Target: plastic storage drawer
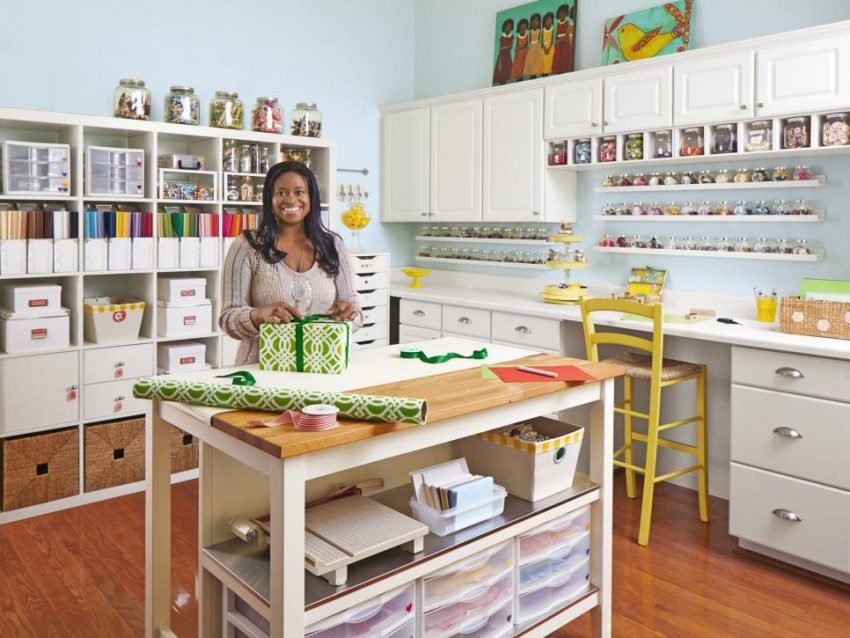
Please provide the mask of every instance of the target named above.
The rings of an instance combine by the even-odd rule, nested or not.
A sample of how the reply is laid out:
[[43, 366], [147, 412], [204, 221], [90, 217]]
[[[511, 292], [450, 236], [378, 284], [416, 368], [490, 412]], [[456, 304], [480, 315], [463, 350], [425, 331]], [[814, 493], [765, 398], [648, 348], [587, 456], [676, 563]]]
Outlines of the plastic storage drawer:
[[519, 591], [520, 595], [537, 588], [542, 583], [546, 582], [553, 577], [572, 570], [574, 566], [584, 561], [589, 556], [590, 548], [590, 532], [584, 532], [573, 540], [555, 547], [544, 557], [522, 565], [519, 569]]
[[590, 520], [590, 507], [586, 506], [533, 530], [527, 534], [519, 537], [519, 560], [521, 565], [528, 563], [545, 556], [556, 547], [575, 540], [589, 530]]
[[470, 635], [475, 627], [484, 619], [495, 615], [497, 611], [508, 608], [513, 599], [513, 583], [514, 573], [512, 570], [491, 586], [483, 586], [469, 593], [462, 599], [452, 604], [424, 613], [424, 636], [428, 638], [447, 638], [453, 636]]
[[513, 567], [513, 542], [508, 542], [489, 549], [440, 571], [423, 579], [423, 604], [425, 612], [457, 602], [478, 588], [492, 584], [502, 578]]
[[405, 635], [398, 632], [408, 625], [415, 618], [414, 611], [415, 586], [411, 584], [400, 589], [389, 592], [377, 598], [352, 608], [305, 629], [308, 638], [350, 638], [364, 636], [379, 638], [400, 638]]
[[575, 565], [572, 569], [555, 575], [544, 585], [533, 591], [519, 596], [518, 605], [517, 623], [523, 623], [563, 606], [587, 592], [589, 588], [589, 558]]

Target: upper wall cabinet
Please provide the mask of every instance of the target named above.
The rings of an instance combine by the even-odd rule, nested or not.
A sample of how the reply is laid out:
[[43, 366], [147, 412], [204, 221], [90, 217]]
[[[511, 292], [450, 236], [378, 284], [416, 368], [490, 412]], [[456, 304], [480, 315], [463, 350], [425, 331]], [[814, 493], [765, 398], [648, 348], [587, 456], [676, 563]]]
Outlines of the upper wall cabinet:
[[481, 220], [482, 212], [481, 202], [482, 194], [482, 101], [478, 99], [437, 106], [431, 109], [430, 195], [431, 211], [431, 220], [450, 221], [472, 221]]
[[381, 217], [383, 221], [426, 221], [429, 213], [430, 129], [430, 109], [425, 108], [384, 115], [382, 120], [381, 133]]
[[754, 94], [754, 53], [748, 52], [674, 65], [674, 123], [678, 125], [701, 124], [718, 121], [730, 121], [753, 118], [755, 113]]
[[672, 66], [631, 71], [606, 77], [604, 81], [604, 133], [615, 133], [672, 127]]
[[550, 85], [545, 88], [544, 139], [561, 139], [574, 137], [598, 135], [602, 129], [602, 112], [603, 82], [600, 78], [578, 82], [567, 82], [561, 85]]
[[542, 141], [543, 89], [534, 89], [484, 99], [483, 208], [483, 219], [494, 221], [542, 221], [543, 181], [542, 167], [543, 159]]
[[835, 107], [846, 108], [850, 102], [850, 38], [845, 36], [809, 40], [799, 43], [758, 49], [756, 58], [757, 98], [757, 116], [784, 115], [830, 109]]

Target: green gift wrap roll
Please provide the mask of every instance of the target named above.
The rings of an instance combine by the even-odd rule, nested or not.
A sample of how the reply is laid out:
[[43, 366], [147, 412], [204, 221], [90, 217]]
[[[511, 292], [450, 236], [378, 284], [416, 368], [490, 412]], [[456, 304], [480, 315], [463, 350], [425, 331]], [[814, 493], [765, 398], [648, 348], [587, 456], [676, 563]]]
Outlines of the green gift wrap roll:
[[299, 410], [308, 405], [319, 404], [335, 405], [339, 410], [341, 417], [353, 419], [383, 422], [398, 422], [422, 425], [426, 422], [427, 402], [422, 399], [369, 395], [263, 386], [230, 385], [224, 383], [176, 380], [165, 377], [148, 377], [139, 379], [134, 386], [134, 396], [143, 399], [155, 399], [214, 407], [281, 412], [289, 409]]
[[328, 315], [309, 315], [284, 324], [261, 324], [259, 339], [259, 370], [304, 372], [326, 374], [340, 374], [348, 368], [351, 352], [351, 326], [349, 322], [335, 321]]

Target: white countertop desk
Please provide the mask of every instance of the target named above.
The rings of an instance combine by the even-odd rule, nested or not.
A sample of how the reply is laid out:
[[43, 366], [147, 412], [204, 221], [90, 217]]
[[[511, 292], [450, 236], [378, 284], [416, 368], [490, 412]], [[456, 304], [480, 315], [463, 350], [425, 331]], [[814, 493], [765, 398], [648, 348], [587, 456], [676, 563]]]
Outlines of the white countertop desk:
[[[200, 540], [199, 631], [203, 637], [222, 635], [221, 582], [269, 616], [272, 638], [303, 636], [304, 627], [444, 567], [464, 557], [548, 522], [579, 506], [591, 503], [591, 594], [521, 630], [522, 635], [543, 637], [586, 611], [591, 611], [594, 636], [611, 636], [611, 530], [613, 387], [617, 371], [596, 375], [602, 380], [575, 386], [547, 383], [498, 385], [499, 406], [484, 408], [470, 404], [462, 409], [446, 400], [432, 412], [427, 426], [377, 426], [363, 439], [289, 456], [284, 444], [275, 455], [209, 424], [214, 414], [227, 411], [156, 401], [146, 441], [146, 637], [173, 635], [170, 630], [170, 540], [169, 423], [201, 439], [199, 529]], [[478, 536], [468, 534], [453, 548], [435, 552], [404, 567], [313, 602], [305, 608], [304, 531], [305, 482], [383, 459], [395, 458], [538, 415], [587, 404], [591, 405], [588, 442], [591, 449], [590, 480], [598, 486], [559, 503], [530, 506], [530, 513]], [[398, 345], [355, 353], [350, 367], [342, 376], [256, 372], [258, 383], [345, 391], [453, 372], [451, 379], [478, 378], [481, 361], [458, 359], [436, 366], [398, 357]], [[255, 515], [270, 510], [272, 527], [283, 531], [272, 535], [268, 561], [268, 602], [239, 579], [231, 578], [205, 556], [205, 548], [232, 539], [226, 520], [235, 515]], [[420, 344], [430, 353], [473, 351], [481, 342], [449, 338]], [[534, 355], [533, 351], [492, 344], [486, 362], [493, 363]], [[190, 378], [203, 379], [220, 374], [220, 370], [195, 373]], [[441, 403], [439, 396], [429, 398], [429, 407]]]

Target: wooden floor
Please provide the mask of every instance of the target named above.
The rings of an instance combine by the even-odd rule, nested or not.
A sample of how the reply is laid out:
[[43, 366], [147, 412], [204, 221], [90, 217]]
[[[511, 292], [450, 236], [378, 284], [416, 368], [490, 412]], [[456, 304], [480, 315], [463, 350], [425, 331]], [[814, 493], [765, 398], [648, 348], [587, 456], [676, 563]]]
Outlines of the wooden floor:
[[[640, 502], [626, 500], [621, 478], [615, 489], [614, 602], [613, 635], [626, 637], [667, 636], [678, 638], [833, 638], [850, 637], [850, 589], [794, 572], [736, 548], [736, 542], [727, 535], [728, 520], [726, 501], [712, 499], [712, 525], [699, 523], [695, 492], [664, 483], [658, 486], [650, 547], [643, 548], [635, 544]], [[116, 638], [142, 636], [144, 619], [144, 499], [142, 493], [0, 526], [0, 637], [89, 638]], [[197, 482], [175, 485], [173, 501], [174, 530], [173, 628], [181, 638], [196, 636], [196, 606], [193, 594], [196, 563]], [[554, 635], [558, 638], [590, 636], [589, 622], [585, 616]]]

